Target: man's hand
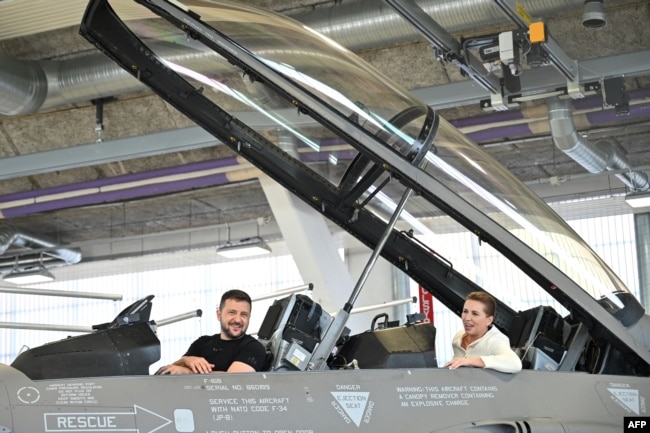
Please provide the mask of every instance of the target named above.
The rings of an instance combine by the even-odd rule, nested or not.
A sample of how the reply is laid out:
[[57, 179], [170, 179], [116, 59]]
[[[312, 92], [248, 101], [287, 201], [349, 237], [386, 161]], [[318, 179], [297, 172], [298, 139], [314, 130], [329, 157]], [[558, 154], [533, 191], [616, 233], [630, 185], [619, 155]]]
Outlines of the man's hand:
[[214, 366], [201, 357], [189, 356], [184, 356], [179, 360], [169, 365], [162, 367], [155, 373], [156, 375], [169, 374], [186, 374], [199, 373], [197, 374], [211, 373]]
[[201, 357], [191, 356], [184, 356], [175, 364], [183, 366], [190, 369], [190, 372], [201, 374], [211, 373], [214, 365], [208, 362], [205, 358]]
[[193, 373], [192, 370], [186, 367], [181, 366], [172, 364], [161, 367], [157, 370], [155, 374], [157, 375], [174, 374], [189, 374]]

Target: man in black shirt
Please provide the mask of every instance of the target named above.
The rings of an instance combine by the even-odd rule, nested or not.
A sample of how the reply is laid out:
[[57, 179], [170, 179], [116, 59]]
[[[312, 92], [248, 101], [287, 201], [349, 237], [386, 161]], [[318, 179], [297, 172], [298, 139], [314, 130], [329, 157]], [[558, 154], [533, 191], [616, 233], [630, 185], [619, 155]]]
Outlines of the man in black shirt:
[[265, 348], [258, 340], [246, 333], [249, 324], [252, 302], [248, 294], [240, 290], [231, 290], [224, 293], [221, 299], [217, 315], [221, 325], [221, 332], [212, 336], [201, 336], [191, 344], [184, 356], [172, 364], [160, 368], [155, 374], [178, 374], [224, 372], [252, 372], [262, 370], [265, 360]]

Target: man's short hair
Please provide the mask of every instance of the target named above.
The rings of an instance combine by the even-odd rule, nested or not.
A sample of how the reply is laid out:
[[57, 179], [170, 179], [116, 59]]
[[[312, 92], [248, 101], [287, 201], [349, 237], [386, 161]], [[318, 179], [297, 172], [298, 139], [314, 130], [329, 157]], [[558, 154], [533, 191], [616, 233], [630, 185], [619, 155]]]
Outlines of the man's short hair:
[[235, 289], [224, 292], [221, 298], [219, 306], [219, 310], [223, 309], [226, 301], [229, 299], [233, 299], [237, 301], [243, 301], [247, 302], [252, 306], [252, 301], [249, 295], [245, 292], [241, 290]]

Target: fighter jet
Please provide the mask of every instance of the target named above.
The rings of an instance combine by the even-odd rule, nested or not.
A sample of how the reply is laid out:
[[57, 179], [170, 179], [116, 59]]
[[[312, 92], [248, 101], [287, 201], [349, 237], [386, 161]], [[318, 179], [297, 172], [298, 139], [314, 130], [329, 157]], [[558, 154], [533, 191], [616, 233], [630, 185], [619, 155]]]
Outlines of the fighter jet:
[[[269, 351], [268, 370], [253, 374], [149, 376], [148, 367], [160, 357], [155, 322], [150, 319], [152, 296], [138, 301], [92, 333], [31, 349], [0, 370], [0, 432], [204, 432], [208, 433], [353, 432], [619, 432], [626, 428], [641, 428], [647, 419], [650, 393], [650, 318], [621, 280], [567, 224], [522, 183], [424, 103], [338, 44], [294, 21], [270, 12], [229, 1], [125, 0], [89, 0], [80, 33], [114, 61], [219, 140], [372, 249], [367, 271], [381, 255], [460, 316], [466, 294], [483, 289], [464, 268], [438, 253], [424, 232], [436, 230], [436, 219], [468, 231], [514, 265], [533, 284], [559, 302], [568, 313], [562, 314], [546, 304], [517, 312], [500, 298], [494, 324], [506, 334], [526, 367], [516, 375], [476, 368], [440, 369], [433, 350], [437, 329], [414, 314], [403, 325], [379, 327], [363, 334], [349, 335], [345, 325], [367, 276], [363, 274], [338, 313], [332, 317], [309, 298], [298, 294], [276, 300], [268, 312], [258, 335]], [[123, 20], [123, 11], [138, 5], [143, 9], [138, 19]]]

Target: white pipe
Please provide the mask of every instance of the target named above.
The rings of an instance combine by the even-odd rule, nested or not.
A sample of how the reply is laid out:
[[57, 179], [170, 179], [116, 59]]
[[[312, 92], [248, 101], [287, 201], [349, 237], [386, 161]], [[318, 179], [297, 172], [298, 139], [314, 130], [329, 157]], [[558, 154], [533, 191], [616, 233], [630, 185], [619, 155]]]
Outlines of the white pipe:
[[196, 310], [181, 314], [157, 321], [155, 321], [157, 327], [165, 326], [166, 325], [184, 320], [193, 318], [198, 317], [202, 317], [202, 310], [198, 309]]
[[310, 283], [304, 285], [298, 286], [291, 288], [285, 289], [270, 293], [262, 295], [258, 297], [252, 299], [253, 302], [267, 299], [275, 297], [280, 297], [307, 290], [313, 290], [313, 285]]
[[[380, 304], [376, 304], [357, 308], [353, 308], [350, 314], [355, 314], [390, 307], [417, 302], [417, 297], [411, 297], [409, 298], [405, 298], [400, 300], [388, 301]], [[336, 313], [332, 314], [333, 317]]]
[[[33, 330], [61, 331], [87, 333], [95, 332], [94, 328], [87, 326], [64, 325], [44, 324], [28, 323], [8, 322], [0, 322], [0, 328], [14, 329]], [[157, 327], [163, 326], [180, 321], [196, 317], [201, 317], [203, 312], [199, 309], [197, 310], [170, 317], [156, 322]]]
[[98, 293], [54, 290], [10, 287], [0, 286], [0, 293], [22, 294], [48, 296], [55, 296], [77, 298], [85, 298], [109, 300], [117, 301], [123, 299], [122, 294]]
[[66, 325], [38, 324], [32, 323], [4, 322], [0, 322], [0, 328], [34, 330], [61, 331], [86, 333], [95, 331], [91, 327]]

